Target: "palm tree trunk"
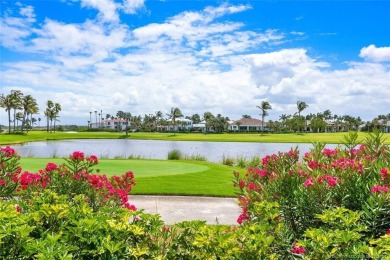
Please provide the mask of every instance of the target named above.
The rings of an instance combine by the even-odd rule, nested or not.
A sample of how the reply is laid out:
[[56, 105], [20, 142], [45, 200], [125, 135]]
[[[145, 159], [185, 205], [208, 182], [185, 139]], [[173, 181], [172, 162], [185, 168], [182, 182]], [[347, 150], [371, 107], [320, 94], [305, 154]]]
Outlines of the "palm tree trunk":
[[10, 108], [8, 111], [8, 117], [9, 121], [8, 119], [9, 123], [9, 135], [11, 132], [11, 117]]

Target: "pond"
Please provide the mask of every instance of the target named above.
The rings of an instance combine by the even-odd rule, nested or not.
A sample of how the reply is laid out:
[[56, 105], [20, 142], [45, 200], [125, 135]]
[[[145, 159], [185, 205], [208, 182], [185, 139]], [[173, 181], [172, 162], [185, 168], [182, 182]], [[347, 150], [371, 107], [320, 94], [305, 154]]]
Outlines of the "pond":
[[[167, 159], [168, 152], [177, 149], [187, 156], [194, 156], [198, 155], [206, 157], [209, 162], [221, 162], [223, 157], [230, 157], [235, 159], [243, 157], [249, 159], [257, 156], [261, 157], [281, 151], [286, 152], [293, 148], [298, 147], [301, 156], [311, 148], [313, 144], [275, 143], [234, 142], [210, 142], [188, 141], [173, 141], [143, 140], [89, 139], [87, 140], [71, 140], [31, 142], [11, 146], [23, 157], [42, 157], [46, 158], [55, 157], [67, 157], [75, 151], [80, 151], [85, 153], [85, 155], [95, 155], [99, 158], [113, 158], [118, 157], [122, 158], [137, 157], [148, 159]], [[327, 145], [331, 149], [337, 145]]]

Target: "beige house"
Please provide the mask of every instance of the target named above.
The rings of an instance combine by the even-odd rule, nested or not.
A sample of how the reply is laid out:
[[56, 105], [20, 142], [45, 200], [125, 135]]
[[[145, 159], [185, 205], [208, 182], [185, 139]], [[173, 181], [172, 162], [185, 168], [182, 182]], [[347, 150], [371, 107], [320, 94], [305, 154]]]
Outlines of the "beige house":
[[[242, 119], [235, 121], [229, 124], [228, 129], [230, 131], [258, 131], [267, 130], [266, 126], [267, 126], [266, 122], [265, 121], [263, 125], [262, 122], [262, 121], [258, 119], [248, 118], [242, 118]], [[262, 128], [264, 125], [264, 129]]]

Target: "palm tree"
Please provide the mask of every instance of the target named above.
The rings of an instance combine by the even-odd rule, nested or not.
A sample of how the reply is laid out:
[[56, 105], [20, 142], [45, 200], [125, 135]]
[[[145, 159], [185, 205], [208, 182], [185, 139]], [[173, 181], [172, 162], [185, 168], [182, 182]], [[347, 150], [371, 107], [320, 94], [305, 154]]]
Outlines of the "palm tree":
[[175, 127], [176, 123], [176, 119], [182, 117], [183, 117], [183, 115], [180, 110], [180, 109], [176, 107], [172, 107], [170, 113], [169, 115], [168, 113], [168, 116], [171, 120], [173, 126], [174, 132], [174, 136], [175, 134], [176, 129]]
[[21, 129], [22, 133], [26, 124], [27, 118], [28, 120], [28, 115], [31, 114], [31, 116], [34, 112], [38, 111], [38, 106], [36, 101], [31, 95], [27, 95], [22, 98], [23, 117], [23, 118]]
[[88, 112], [90, 113], [90, 118], [89, 123], [90, 121], [89, 125], [89, 128], [92, 128], [92, 116], [91, 118], [92, 114], [92, 111]]
[[261, 106], [255, 106], [260, 109], [261, 109], [262, 123], [262, 134], [260, 135], [263, 135], [264, 129], [264, 120], [265, 116], [268, 116], [268, 114], [267, 110], [272, 109], [272, 107], [268, 101], [262, 101], [261, 104]]
[[12, 95], [11, 94], [4, 96], [4, 94], [3, 93], [0, 97], [0, 107], [5, 108], [6, 112], [8, 112], [8, 117], [9, 131], [9, 135], [11, 132], [11, 110], [13, 107]]
[[16, 114], [16, 110], [22, 108], [21, 104], [22, 102], [23, 93], [19, 90], [11, 90], [12, 107], [14, 111], [13, 116], [14, 130], [15, 132]]
[[155, 112], [156, 122], [156, 130], [158, 130], [158, 126], [160, 126], [161, 122], [161, 121], [163, 118], [163, 112], [159, 111], [157, 111]]
[[23, 122], [23, 113], [21, 112], [17, 112], [16, 115], [15, 120], [16, 118], [16, 129], [20, 128], [19, 127], [19, 121]]
[[205, 122], [205, 133], [208, 132], [208, 128], [211, 120], [215, 117], [211, 112], [205, 112], [203, 115], [203, 119]]
[[308, 106], [305, 102], [301, 101], [297, 101], [298, 117], [298, 121], [297, 119], [298, 125], [298, 133], [300, 130], [299, 124], [300, 118], [300, 114], [303, 110], [307, 108]]
[[97, 111], [94, 111], [95, 115], [95, 124], [96, 128], [98, 128], [97, 125]]
[[[31, 128], [32, 130], [33, 123], [37, 121], [34, 117], [33, 119], [33, 114], [38, 114], [39, 112], [39, 108], [36, 102], [35, 103], [35, 104], [30, 107], [28, 111], [28, 112], [30, 115]], [[35, 119], [35, 121], [32, 120]], [[28, 128], [27, 131], [28, 133]], [[34, 100], [35, 102], [35, 99]]]
[[285, 128], [286, 126], [286, 122], [289, 117], [290, 116], [285, 115], [287, 114], [282, 114], [279, 118], [282, 122], [282, 127]]
[[47, 106], [45, 110], [44, 115], [46, 116], [47, 120], [47, 132], [51, 131], [50, 130], [50, 126], [49, 124], [51, 121], [53, 111], [52, 110], [54, 106], [54, 103], [50, 100], [49, 99], [46, 103]]
[[54, 120], [54, 131], [55, 133], [56, 121], [58, 121], [57, 117], [58, 119], [59, 115], [58, 117], [60, 111], [62, 110], [61, 105], [59, 103], [55, 103], [53, 109], [53, 111], [52, 116], [53, 114], [52, 120]]

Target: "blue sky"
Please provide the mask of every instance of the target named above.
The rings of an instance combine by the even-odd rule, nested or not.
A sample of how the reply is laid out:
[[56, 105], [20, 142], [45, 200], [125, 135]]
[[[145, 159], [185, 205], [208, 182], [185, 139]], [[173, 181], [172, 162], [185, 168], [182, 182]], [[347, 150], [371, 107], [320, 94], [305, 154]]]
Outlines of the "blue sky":
[[[208, 111], [238, 120], [244, 113], [259, 118], [259, 111], [256, 107], [262, 100], [271, 102], [272, 108], [267, 119], [278, 120], [282, 114], [295, 114], [297, 101], [305, 101], [309, 106], [302, 114], [317, 113], [329, 109], [333, 114], [359, 116], [364, 120], [371, 120], [378, 115], [390, 113], [390, 1], [226, 1], [186, 1], [102, 0], [50, 0], [10, 1], [1, 0], [0, 37], [1, 64], [0, 93], [8, 94], [13, 89], [19, 89], [25, 94], [31, 94], [36, 98], [41, 109], [39, 117], [43, 118], [44, 103], [49, 99], [62, 105], [61, 124], [86, 124], [90, 111], [103, 110], [103, 114], [115, 115], [118, 110], [128, 111], [135, 115], [154, 114], [157, 110], [167, 114], [171, 107], [179, 107], [185, 116]], [[0, 111], [0, 123], [6, 124], [7, 117], [4, 109]]]

